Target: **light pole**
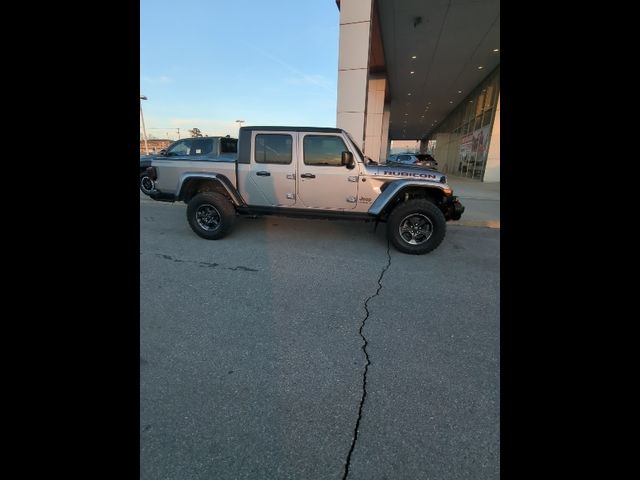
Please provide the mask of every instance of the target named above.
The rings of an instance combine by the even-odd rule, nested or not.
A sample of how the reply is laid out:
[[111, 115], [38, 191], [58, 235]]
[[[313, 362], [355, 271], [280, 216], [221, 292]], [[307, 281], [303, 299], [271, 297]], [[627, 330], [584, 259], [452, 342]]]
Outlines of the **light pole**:
[[143, 131], [145, 146], [146, 154], [149, 155], [149, 151], [148, 147], [146, 129], [145, 125], [144, 120], [142, 105], [142, 100], [147, 100], [147, 97], [145, 96], [140, 95], [140, 111], [143, 129]]
[[243, 120], [236, 120], [235, 122], [239, 124], [239, 130], [241, 127], [243, 122], [244, 123], [246, 122]]

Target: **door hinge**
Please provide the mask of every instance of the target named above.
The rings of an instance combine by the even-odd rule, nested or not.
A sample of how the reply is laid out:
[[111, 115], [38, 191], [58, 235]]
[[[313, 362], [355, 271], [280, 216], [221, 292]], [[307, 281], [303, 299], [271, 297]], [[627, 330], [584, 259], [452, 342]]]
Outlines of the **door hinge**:
[[287, 193], [286, 196], [287, 199], [295, 199], [295, 194], [293, 193]]

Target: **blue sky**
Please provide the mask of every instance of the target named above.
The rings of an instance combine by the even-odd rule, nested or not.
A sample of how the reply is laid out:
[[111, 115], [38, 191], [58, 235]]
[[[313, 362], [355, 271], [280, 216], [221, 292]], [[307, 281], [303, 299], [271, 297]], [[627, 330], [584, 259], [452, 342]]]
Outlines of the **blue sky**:
[[246, 120], [245, 125], [276, 125], [335, 126], [336, 114], [339, 12], [334, 0], [140, 0], [140, 94], [149, 97], [142, 104], [148, 136], [177, 138], [176, 127], [180, 128], [181, 137], [188, 136], [186, 130], [195, 127], [209, 135], [237, 135], [237, 119]]

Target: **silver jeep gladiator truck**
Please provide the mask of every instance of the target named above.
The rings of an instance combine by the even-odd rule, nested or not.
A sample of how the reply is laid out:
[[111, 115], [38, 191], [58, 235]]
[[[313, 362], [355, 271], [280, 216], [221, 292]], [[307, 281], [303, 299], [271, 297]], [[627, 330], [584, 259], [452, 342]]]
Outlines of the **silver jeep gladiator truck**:
[[187, 205], [187, 220], [194, 232], [205, 239], [220, 239], [230, 232], [238, 215], [254, 215], [272, 214], [288, 216], [366, 220], [387, 223], [387, 236], [397, 250], [411, 254], [425, 254], [435, 249], [444, 239], [447, 220], [459, 220], [464, 210], [442, 173], [427, 168], [377, 164], [363, 154], [347, 132], [337, 128], [247, 126], [240, 129], [237, 155], [210, 159], [155, 157], [146, 171], [155, 186], [149, 197], [161, 201], [184, 201]]

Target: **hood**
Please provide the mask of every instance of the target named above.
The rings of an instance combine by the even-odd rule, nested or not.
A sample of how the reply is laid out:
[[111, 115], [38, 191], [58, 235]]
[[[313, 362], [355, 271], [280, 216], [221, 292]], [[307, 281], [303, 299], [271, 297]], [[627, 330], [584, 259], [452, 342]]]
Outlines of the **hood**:
[[402, 179], [424, 180], [439, 183], [446, 183], [446, 176], [442, 173], [436, 170], [430, 168], [418, 166], [406, 166], [381, 164], [379, 165], [366, 165], [365, 167], [368, 173], [379, 178]]

